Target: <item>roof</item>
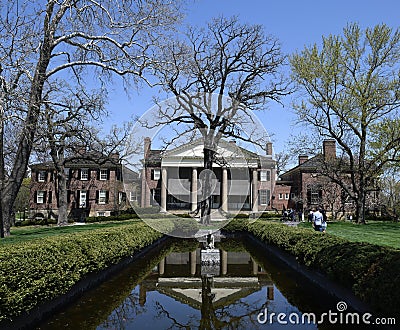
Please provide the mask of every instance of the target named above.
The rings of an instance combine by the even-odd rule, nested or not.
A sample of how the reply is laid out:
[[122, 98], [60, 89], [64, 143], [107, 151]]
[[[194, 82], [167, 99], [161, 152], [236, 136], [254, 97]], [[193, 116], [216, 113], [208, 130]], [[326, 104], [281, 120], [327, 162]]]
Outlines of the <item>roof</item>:
[[[164, 151], [160, 150], [149, 150], [148, 154], [145, 160], [148, 165], [161, 164], [162, 161], [166, 159], [175, 159], [173, 158], [182, 159], [182, 158], [189, 159], [203, 159], [203, 139], [196, 139], [198, 140], [183, 144], [175, 148]], [[270, 163], [272, 160], [272, 156], [263, 155], [259, 155], [256, 153], [248, 150], [232, 142], [221, 140], [217, 147], [221, 156], [226, 159], [238, 158], [255, 161], [256, 160], [266, 163]]]
[[[82, 155], [77, 155], [66, 158], [64, 167], [69, 168], [82, 168], [86, 167], [95, 168], [112, 168], [121, 167], [120, 159], [114, 156], [109, 157], [99, 153], [95, 152], [89, 152]], [[30, 168], [34, 170], [46, 170], [55, 168], [53, 161], [47, 161], [30, 165]]]
[[306, 172], [307, 171], [314, 171], [318, 168], [320, 167], [322, 158], [324, 156], [321, 154], [317, 154], [317, 155], [296, 166], [282, 174], [280, 176], [282, 179], [282, 181], [287, 181], [285, 177], [292, 174], [293, 172], [302, 171]]

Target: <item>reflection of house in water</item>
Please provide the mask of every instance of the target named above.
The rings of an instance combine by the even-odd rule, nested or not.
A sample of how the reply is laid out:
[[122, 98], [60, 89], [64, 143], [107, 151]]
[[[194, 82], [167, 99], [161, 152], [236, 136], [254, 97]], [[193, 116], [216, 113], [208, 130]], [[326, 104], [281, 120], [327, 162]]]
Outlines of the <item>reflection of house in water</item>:
[[[140, 303], [144, 305], [147, 292], [156, 290], [161, 293], [190, 306], [197, 309], [201, 309], [202, 305], [202, 290], [204, 282], [201, 276], [202, 272], [201, 267], [200, 249], [191, 252], [173, 253], [162, 259], [158, 265], [154, 268], [152, 273], [141, 283], [140, 290]], [[228, 252], [220, 249], [220, 255], [219, 276], [212, 277], [211, 293], [213, 297], [212, 302], [214, 308], [224, 307], [266, 287], [267, 291], [266, 296], [266, 300], [274, 300], [274, 287], [269, 275], [257, 263], [247, 252]]]

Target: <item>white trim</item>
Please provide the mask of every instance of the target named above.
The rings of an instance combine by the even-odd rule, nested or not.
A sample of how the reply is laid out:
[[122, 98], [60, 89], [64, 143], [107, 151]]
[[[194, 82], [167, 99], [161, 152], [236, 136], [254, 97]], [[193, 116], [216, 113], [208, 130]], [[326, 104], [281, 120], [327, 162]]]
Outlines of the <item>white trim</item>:
[[[102, 181], [106, 181], [108, 177], [108, 169], [100, 169], [99, 178]], [[105, 174], [105, 178], [104, 176]]]
[[46, 181], [47, 173], [47, 172], [42, 170], [38, 172], [38, 182], [44, 182]]
[[45, 191], [39, 191], [41, 190], [37, 191], [36, 202], [38, 204], [44, 204], [45, 202]]
[[[80, 180], [85, 181], [87, 181], [89, 178], [89, 169], [87, 168], [81, 168], [80, 176]], [[86, 175], [83, 175], [84, 174]]]

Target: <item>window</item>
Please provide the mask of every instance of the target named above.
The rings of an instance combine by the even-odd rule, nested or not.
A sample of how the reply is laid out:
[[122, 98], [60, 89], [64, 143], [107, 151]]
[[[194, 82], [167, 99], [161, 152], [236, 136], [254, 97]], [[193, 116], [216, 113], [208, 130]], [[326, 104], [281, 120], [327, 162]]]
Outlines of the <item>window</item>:
[[290, 196], [291, 199], [294, 199], [295, 197], [295, 193], [291, 193]]
[[289, 193], [285, 193], [285, 200], [289, 200]]
[[85, 168], [81, 169], [81, 175], [80, 180], [88, 180], [89, 176], [89, 169]]
[[156, 169], [152, 170], [153, 174], [152, 172], [153, 176], [152, 174], [153, 177], [153, 180], [159, 180], [161, 175], [160, 170], [161, 169]]
[[260, 173], [260, 181], [270, 181], [270, 171], [268, 170], [261, 170]]
[[308, 187], [307, 192], [307, 200], [309, 204], [320, 204], [322, 201], [322, 187], [319, 185], [312, 185]]
[[134, 191], [130, 191], [130, 201], [133, 202], [137, 202], [137, 194], [135, 189]]
[[108, 178], [108, 170], [106, 169], [100, 169], [100, 180], [107, 180]]
[[105, 216], [105, 212], [97, 212], [97, 216], [101, 217], [99, 216]]
[[46, 173], [47, 175], [46, 171], [39, 171], [38, 174], [38, 182], [45, 182], [46, 180]]
[[122, 202], [126, 202], [126, 194], [122, 192], [119, 192], [118, 195], [118, 200], [119, 204], [124, 203]]
[[153, 206], [157, 206], [161, 204], [161, 189], [157, 188], [155, 189], [151, 189], [151, 205]]
[[260, 205], [269, 205], [270, 195], [270, 191], [268, 190], [260, 190], [259, 193], [259, 197]]
[[79, 203], [79, 207], [82, 208], [86, 208], [87, 206], [87, 201], [86, 203], [87, 197], [87, 192], [86, 190], [82, 190], [81, 192], [80, 190]]
[[37, 196], [36, 203], [41, 204], [45, 203], [45, 191], [37, 191]]
[[283, 198], [283, 194], [281, 193], [279, 193], [279, 199], [282, 200]]
[[107, 191], [103, 190], [100, 190], [99, 193], [98, 203], [101, 204], [106, 204], [107, 200]]

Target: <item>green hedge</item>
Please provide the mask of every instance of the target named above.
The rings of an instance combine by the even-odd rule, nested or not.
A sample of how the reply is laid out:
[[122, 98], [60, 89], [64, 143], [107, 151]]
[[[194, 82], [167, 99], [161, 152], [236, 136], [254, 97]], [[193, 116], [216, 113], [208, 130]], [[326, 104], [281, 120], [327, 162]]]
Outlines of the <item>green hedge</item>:
[[134, 223], [111, 228], [100, 229], [56, 236], [38, 240], [15, 244], [0, 245], [0, 321], [14, 318], [42, 303], [67, 292], [76, 283], [90, 273], [98, 271], [116, 263], [155, 241], [163, 235], [142, 223]]
[[355, 295], [365, 302], [369, 303], [377, 311], [389, 316], [400, 315], [400, 251], [386, 247], [365, 243], [351, 242], [344, 239], [326, 234], [276, 223], [257, 221], [253, 223], [241, 220], [232, 220], [224, 229], [231, 232], [240, 231], [247, 231], [266, 243], [276, 246], [296, 257], [299, 262], [323, 273], [333, 280], [351, 289]]
[[86, 217], [85, 220], [86, 223], [100, 222], [113, 221], [122, 221], [127, 220], [138, 219], [138, 216], [135, 214], [119, 214], [121, 215], [102, 216], [98, 216]]

